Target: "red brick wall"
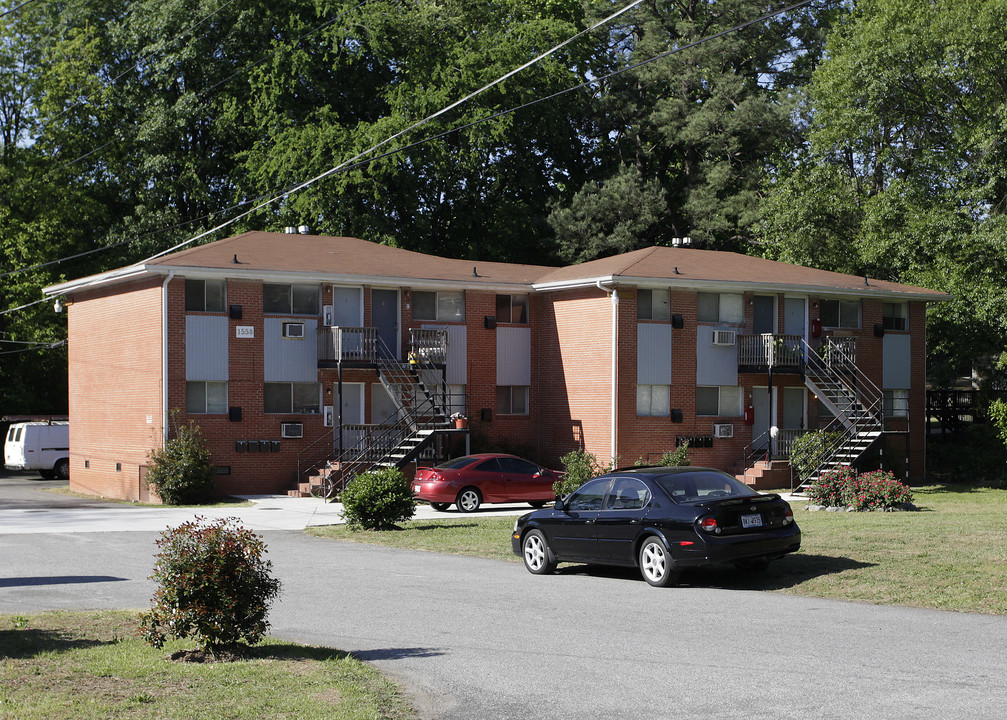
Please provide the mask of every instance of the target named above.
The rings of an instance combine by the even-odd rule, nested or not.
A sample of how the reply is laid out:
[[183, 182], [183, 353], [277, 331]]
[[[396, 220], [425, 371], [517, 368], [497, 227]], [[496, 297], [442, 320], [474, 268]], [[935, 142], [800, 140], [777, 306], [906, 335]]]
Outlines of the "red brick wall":
[[151, 449], [161, 445], [164, 412], [162, 394], [162, 289], [159, 281], [152, 280], [76, 296], [68, 306], [68, 329], [71, 490], [112, 498], [139, 499], [143, 496], [139, 477]]

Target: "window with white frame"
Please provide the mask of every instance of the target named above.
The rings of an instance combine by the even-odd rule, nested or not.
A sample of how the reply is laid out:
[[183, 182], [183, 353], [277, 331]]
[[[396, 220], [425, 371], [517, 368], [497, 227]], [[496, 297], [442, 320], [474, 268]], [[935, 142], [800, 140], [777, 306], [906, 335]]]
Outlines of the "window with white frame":
[[186, 412], [192, 414], [223, 414], [228, 412], [227, 381], [186, 381]]
[[498, 323], [528, 324], [529, 320], [528, 308], [529, 306], [529, 296], [526, 294], [509, 295], [505, 294], [496, 294], [496, 319]]
[[637, 292], [637, 318], [641, 320], [670, 321], [670, 290], [640, 288]]
[[185, 279], [185, 310], [193, 312], [224, 312], [226, 305], [226, 280], [207, 280]]
[[697, 293], [697, 321], [702, 322], [725, 323], [740, 324], [744, 322], [744, 300], [742, 294], [732, 293], [702, 293]]
[[657, 417], [670, 415], [670, 385], [655, 385], [637, 384], [637, 416], [646, 416]]
[[316, 382], [267, 382], [264, 386], [264, 412], [271, 414], [318, 414], [320, 410], [320, 384]]
[[743, 388], [739, 386], [699, 386], [696, 390], [696, 415], [734, 417], [742, 415]]
[[320, 289], [318, 285], [298, 284], [273, 284], [265, 283], [263, 287], [263, 312], [272, 314], [295, 315], [319, 315], [320, 301]]
[[903, 302], [897, 303], [883, 303], [883, 329], [890, 330], [902, 331], [907, 330], [908, 304]]
[[909, 389], [887, 389], [883, 391], [883, 409], [885, 417], [895, 418], [904, 417], [908, 417]]
[[820, 314], [822, 325], [829, 328], [856, 329], [860, 328], [860, 300], [820, 299]]
[[412, 298], [413, 319], [418, 320], [427, 320], [447, 322], [463, 322], [465, 318], [465, 297], [463, 291], [413, 291]]
[[496, 391], [496, 413], [500, 415], [525, 415], [529, 413], [529, 386], [497, 386]]

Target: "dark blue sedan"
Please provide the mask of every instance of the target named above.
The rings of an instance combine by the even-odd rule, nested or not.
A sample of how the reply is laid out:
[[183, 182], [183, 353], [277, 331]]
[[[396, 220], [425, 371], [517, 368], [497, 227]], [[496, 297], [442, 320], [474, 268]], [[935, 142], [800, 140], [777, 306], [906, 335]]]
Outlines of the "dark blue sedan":
[[513, 552], [524, 559], [525, 567], [534, 574], [551, 574], [559, 562], [576, 562], [637, 567], [650, 585], [662, 587], [674, 584], [683, 568], [719, 563], [732, 563], [745, 570], [763, 569], [770, 561], [800, 549], [801, 534], [788, 503], [776, 494], [760, 494], [724, 472], [713, 469], [687, 466], [634, 468], [616, 471], [591, 480], [552, 507], [527, 513], [516, 521], [512, 537]]

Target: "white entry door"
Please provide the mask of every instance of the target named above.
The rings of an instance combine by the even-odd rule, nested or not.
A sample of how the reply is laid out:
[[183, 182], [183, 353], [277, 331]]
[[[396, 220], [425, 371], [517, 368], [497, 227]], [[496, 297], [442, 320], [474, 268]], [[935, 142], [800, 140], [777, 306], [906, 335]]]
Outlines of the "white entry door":
[[[341, 404], [342, 416], [341, 439], [343, 450], [353, 447], [363, 439], [364, 408], [364, 383], [349, 383], [343, 382], [342, 387], [342, 400]], [[336, 435], [336, 450], [339, 450], [340, 436]], [[334, 392], [339, 393], [338, 385], [334, 388]], [[338, 417], [335, 422], [338, 424]]]

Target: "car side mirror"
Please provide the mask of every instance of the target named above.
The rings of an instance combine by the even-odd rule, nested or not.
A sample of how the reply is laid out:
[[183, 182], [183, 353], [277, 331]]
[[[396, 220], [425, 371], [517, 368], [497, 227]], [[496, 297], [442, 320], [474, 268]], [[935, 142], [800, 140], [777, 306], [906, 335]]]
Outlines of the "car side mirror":
[[554, 505], [554, 509], [558, 511], [565, 511], [566, 507], [562, 498], [557, 499]]

